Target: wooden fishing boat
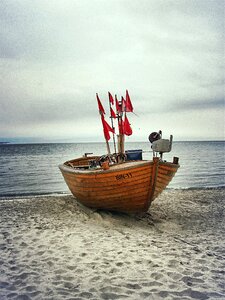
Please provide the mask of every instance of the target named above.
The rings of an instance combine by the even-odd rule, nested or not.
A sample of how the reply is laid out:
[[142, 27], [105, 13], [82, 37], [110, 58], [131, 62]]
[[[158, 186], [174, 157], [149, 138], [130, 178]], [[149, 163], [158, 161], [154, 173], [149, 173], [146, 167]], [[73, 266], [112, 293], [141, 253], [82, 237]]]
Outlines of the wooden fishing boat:
[[105, 169], [101, 166], [93, 168], [90, 167], [90, 162], [98, 161], [101, 157], [82, 157], [66, 162], [59, 166], [66, 183], [72, 193], [80, 203], [88, 207], [131, 213], [143, 212], [148, 210], [152, 201], [165, 189], [175, 174], [179, 166], [178, 162], [175, 158], [173, 163], [163, 161], [158, 157], [154, 157], [153, 160], [131, 160], [118, 163], [109, 164], [109, 168]]
[[[165, 189], [172, 179], [179, 167], [178, 158], [174, 157], [173, 162], [167, 162], [162, 159], [164, 152], [170, 152], [172, 147], [172, 136], [168, 139], [162, 139], [162, 131], [154, 132], [149, 135], [153, 156], [153, 160], [142, 160], [142, 150], [138, 150], [124, 151], [124, 137], [133, 133], [126, 115], [127, 112], [133, 112], [133, 107], [131, 103], [128, 91], [126, 91], [126, 100], [122, 97], [120, 102], [116, 100], [116, 104], [117, 116], [112, 109], [113, 98], [109, 92], [109, 100], [111, 115], [112, 127], [105, 121], [104, 117], [105, 111], [97, 94], [97, 98], [99, 110], [101, 117], [108, 154], [103, 156], [89, 156], [89, 153], [85, 153], [83, 157], [67, 161], [63, 164], [59, 166], [66, 183], [72, 193], [79, 202], [87, 207], [101, 209], [131, 213], [143, 212], [148, 210], [152, 201]], [[111, 155], [110, 149], [108, 141], [111, 138], [109, 132], [115, 133], [113, 123], [113, 118], [118, 119], [118, 150], [116, 151], [115, 139], [113, 134], [115, 153]]]

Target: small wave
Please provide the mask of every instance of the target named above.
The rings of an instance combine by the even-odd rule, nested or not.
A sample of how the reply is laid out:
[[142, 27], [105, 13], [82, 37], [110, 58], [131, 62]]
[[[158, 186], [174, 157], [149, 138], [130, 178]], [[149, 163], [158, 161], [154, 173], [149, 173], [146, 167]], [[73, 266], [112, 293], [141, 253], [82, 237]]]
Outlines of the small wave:
[[3, 200], [10, 200], [15, 199], [13, 200], [24, 198], [31, 198], [31, 197], [35, 198], [49, 196], [59, 197], [62, 196], [67, 196], [71, 194], [68, 192], [50, 192], [48, 193], [18, 193], [20, 194], [10, 193], [2, 195], [0, 193], [0, 201]]

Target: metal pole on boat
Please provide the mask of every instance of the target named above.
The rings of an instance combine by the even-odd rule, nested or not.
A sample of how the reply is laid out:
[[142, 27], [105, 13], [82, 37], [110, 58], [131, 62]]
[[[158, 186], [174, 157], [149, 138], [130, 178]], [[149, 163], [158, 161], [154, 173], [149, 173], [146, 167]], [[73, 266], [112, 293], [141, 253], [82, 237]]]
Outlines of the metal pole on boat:
[[108, 140], [106, 139], [105, 138], [107, 149], [108, 155], [110, 155], [111, 154]]
[[[111, 110], [112, 108], [110, 100], [110, 95], [108, 92], [109, 98], [109, 104], [110, 110], [110, 114], [111, 124], [114, 131], [115, 129], [113, 121], [113, 117], [111, 115]], [[113, 134], [113, 138], [114, 150], [116, 154], [116, 145], [115, 138], [115, 134]]]
[[123, 160], [122, 158], [124, 154], [124, 140], [123, 125], [122, 116], [123, 118], [122, 103], [123, 102], [118, 102], [120, 107], [120, 109], [121, 110], [117, 111], [118, 121], [119, 134], [118, 137], [118, 152], [120, 155], [120, 159], [118, 160], [122, 161]]
[[[108, 155], [110, 155], [111, 154], [109, 145], [108, 140], [105, 134], [105, 127], [106, 125], [109, 126], [107, 122], [104, 120], [104, 116], [105, 112], [100, 100], [97, 93], [96, 92], [96, 96], [98, 103], [99, 113], [101, 117], [102, 121], [103, 129], [106, 143]], [[107, 127], [107, 133], [109, 129]]]
[[125, 143], [124, 127], [123, 119], [124, 111], [126, 116], [126, 106], [124, 106], [124, 102], [123, 102], [124, 100], [122, 96], [121, 98], [121, 120], [120, 118], [122, 131], [121, 138], [121, 151], [123, 155], [125, 151], [124, 147]]

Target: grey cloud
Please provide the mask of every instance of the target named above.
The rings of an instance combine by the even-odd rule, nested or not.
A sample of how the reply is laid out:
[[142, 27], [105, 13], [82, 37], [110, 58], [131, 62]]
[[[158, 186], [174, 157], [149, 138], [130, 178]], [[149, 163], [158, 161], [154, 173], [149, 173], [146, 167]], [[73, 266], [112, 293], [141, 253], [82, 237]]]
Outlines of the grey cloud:
[[104, 104], [108, 89], [119, 94], [128, 88], [132, 97], [136, 113], [145, 116], [147, 120], [158, 113], [183, 110], [192, 115], [192, 111], [223, 108], [223, 88], [224, 14], [222, 1], [173, 0], [173, 1], [126, 0], [120, 1], [90, 0], [54, 0], [50, 1], [42, 0], [1, 0], [0, 5], [0, 82], [1, 86], [0, 97], [0, 118], [1, 128], [5, 128], [12, 123], [16, 125], [15, 130], [24, 124], [27, 126], [31, 124], [55, 124], [64, 120], [78, 123], [89, 118], [96, 118], [97, 111], [95, 92], [99, 92]]
[[225, 107], [225, 99], [223, 98], [219, 98], [217, 99], [206, 99], [198, 100], [200, 99], [185, 101], [184, 100], [177, 102], [173, 103], [172, 107], [171, 105], [172, 111], [185, 111], [196, 110], [200, 111], [202, 110], [206, 110], [210, 111], [212, 109], [224, 109]]
[[8, 123], [29, 124], [51, 123], [52, 122], [73, 121], [74, 123], [78, 122], [82, 119], [91, 119], [98, 114], [97, 104], [95, 100], [90, 102], [89, 99], [79, 98], [75, 95], [59, 95], [54, 98], [50, 99], [33, 99], [32, 102], [27, 99], [6, 99], [0, 102], [0, 110], [2, 113], [2, 117], [0, 123]]
[[[111, 5], [100, 6], [101, 1], [93, 1], [93, 3], [89, 1], [68, 1], [66, 6], [63, 1], [55, 1], [55, 7], [53, 3], [47, 4], [46, 1], [15, 1], [17, 2], [3, 0], [0, 4], [2, 13], [1, 18], [1, 57], [16, 58], [25, 58], [26, 60], [51, 61], [72, 61], [78, 63], [85, 61], [92, 60], [109, 51], [116, 51], [123, 46], [119, 29], [121, 24], [120, 16], [117, 17], [120, 24], [112, 23], [110, 19], [115, 19], [114, 15], [106, 8]], [[124, 34], [126, 33], [124, 28]]]

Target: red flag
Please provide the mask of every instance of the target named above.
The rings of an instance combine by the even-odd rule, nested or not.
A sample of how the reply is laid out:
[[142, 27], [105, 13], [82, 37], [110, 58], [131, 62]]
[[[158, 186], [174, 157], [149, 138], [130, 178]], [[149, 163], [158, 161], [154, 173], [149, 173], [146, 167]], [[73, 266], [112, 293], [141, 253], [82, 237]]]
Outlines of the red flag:
[[102, 122], [104, 135], [106, 140], [109, 140], [110, 138], [110, 136], [109, 132], [115, 133], [114, 131], [110, 126], [105, 120], [103, 115], [101, 116]]
[[127, 89], [126, 92], [126, 112], [133, 112], [133, 108], [130, 98], [128, 91]]
[[132, 135], [132, 127], [131, 129], [130, 124], [127, 117], [126, 116], [125, 114], [124, 125], [123, 123], [124, 130], [124, 134], [128, 136], [131, 135]]
[[124, 98], [124, 97], [121, 98], [122, 106], [122, 111], [125, 112], [126, 110], [126, 102]]
[[118, 113], [121, 112], [121, 107], [118, 100], [116, 95], [115, 94], [116, 108], [116, 109]]
[[98, 103], [99, 113], [102, 114], [100, 115], [105, 114], [105, 111], [102, 105], [97, 93], [96, 94], [96, 95]]
[[110, 103], [113, 105], [114, 105], [114, 100], [110, 92], [108, 92], [109, 98]]
[[113, 109], [111, 107], [110, 110], [112, 119], [113, 118], [117, 118], [117, 117]]

